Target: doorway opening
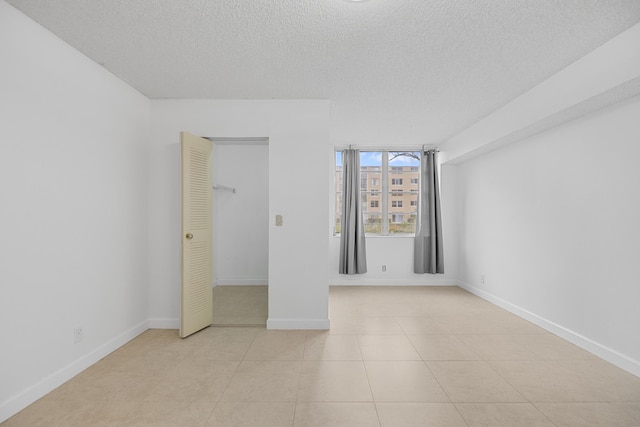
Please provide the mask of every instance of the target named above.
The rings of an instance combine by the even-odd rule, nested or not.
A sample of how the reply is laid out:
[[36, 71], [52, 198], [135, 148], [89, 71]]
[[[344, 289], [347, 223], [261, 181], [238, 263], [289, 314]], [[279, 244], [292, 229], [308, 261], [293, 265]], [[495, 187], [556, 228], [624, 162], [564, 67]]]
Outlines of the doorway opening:
[[269, 164], [269, 151], [268, 138], [209, 138], [213, 143], [212, 167], [213, 197], [213, 264], [215, 273], [213, 295], [213, 326], [265, 326], [268, 315], [268, 256], [269, 234], [269, 190], [268, 186]]

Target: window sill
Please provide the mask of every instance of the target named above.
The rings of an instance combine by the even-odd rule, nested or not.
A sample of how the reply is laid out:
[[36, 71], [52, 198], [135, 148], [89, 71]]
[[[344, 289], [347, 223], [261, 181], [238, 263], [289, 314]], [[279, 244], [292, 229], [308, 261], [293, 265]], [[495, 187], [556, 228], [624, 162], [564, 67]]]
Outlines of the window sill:
[[[383, 239], [387, 239], [392, 238], [390, 239], [401, 238], [413, 238], [416, 236], [413, 234], [395, 234], [393, 235], [365, 235], [365, 238], [369, 239], [370, 238], [379, 239], [377, 238]], [[340, 234], [334, 234], [333, 237], [336, 238], [340, 238]]]

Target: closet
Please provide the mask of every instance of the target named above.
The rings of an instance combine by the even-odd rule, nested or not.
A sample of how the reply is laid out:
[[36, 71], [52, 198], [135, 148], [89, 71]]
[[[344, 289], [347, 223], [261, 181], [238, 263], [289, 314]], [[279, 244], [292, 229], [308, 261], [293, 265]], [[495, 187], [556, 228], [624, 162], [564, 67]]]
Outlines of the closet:
[[268, 189], [269, 149], [267, 138], [209, 138], [213, 142], [212, 167], [213, 199], [212, 203], [213, 219], [213, 266], [214, 276], [213, 303], [213, 325], [265, 325], [267, 320], [268, 300], [268, 279], [269, 193]]

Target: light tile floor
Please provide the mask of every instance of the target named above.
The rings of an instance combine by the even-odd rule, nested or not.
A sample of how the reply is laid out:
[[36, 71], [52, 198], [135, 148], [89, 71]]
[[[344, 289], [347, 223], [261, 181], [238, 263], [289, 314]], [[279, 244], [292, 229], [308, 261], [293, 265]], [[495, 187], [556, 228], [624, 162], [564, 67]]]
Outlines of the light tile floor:
[[269, 331], [262, 328], [212, 327], [182, 341], [174, 330], [149, 330], [2, 424], [2, 427], [73, 426], [172, 426], [187, 427], [240, 426], [386, 426], [397, 427], [424, 426], [640, 426], [640, 379], [517, 317], [458, 288], [338, 287], [330, 289], [331, 331]]

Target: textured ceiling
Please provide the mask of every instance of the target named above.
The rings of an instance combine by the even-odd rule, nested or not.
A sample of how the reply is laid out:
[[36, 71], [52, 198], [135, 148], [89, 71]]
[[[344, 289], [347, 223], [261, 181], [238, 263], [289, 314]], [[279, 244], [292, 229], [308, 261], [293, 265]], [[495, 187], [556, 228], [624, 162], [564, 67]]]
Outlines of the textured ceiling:
[[334, 143], [379, 144], [391, 140], [405, 144], [437, 143], [465, 128], [640, 21], [640, 0], [369, 0], [362, 2], [331, 0], [7, 0], [10, 3], [150, 98], [285, 99], [330, 99], [332, 103], [331, 132]]

